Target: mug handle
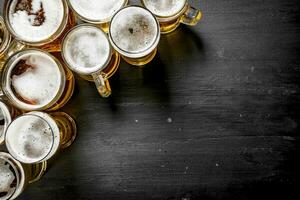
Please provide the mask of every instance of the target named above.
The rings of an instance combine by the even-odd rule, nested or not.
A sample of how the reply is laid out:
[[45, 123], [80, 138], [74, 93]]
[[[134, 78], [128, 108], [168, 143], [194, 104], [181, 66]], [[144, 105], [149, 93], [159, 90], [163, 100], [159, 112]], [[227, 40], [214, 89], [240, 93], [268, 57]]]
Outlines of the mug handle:
[[192, 26], [194, 26], [199, 22], [202, 17], [202, 15], [201, 11], [189, 5], [188, 6], [188, 7], [186, 11], [182, 16], [181, 19], [181, 23]]
[[100, 95], [105, 98], [110, 96], [111, 94], [111, 88], [108, 80], [106, 74], [103, 73], [103, 72], [99, 72], [97, 73], [93, 73], [92, 76], [94, 80], [96, 87]]

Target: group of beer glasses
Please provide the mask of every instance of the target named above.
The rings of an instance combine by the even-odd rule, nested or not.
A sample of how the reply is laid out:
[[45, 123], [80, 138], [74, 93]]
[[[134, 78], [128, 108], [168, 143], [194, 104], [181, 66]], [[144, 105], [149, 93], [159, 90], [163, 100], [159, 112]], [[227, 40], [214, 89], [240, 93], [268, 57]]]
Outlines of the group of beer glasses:
[[141, 5], [129, 5], [128, 0], [64, 0], [4, 0], [4, 17], [0, 17], [0, 140], [0, 144], [4, 142], [9, 153], [0, 152], [0, 199], [15, 199], [27, 185], [40, 179], [47, 168], [47, 160], [51, 159], [58, 151], [71, 145], [75, 139], [77, 131], [75, 121], [66, 113], [57, 111], [67, 103], [73, 94], [75, 82], [73, 72], [88, 81], [94, 82], [99, 93], [103, 97], [108, 97], [111, 93], [109, 78], [113, 76], [119, 67], [121, 58], [131, 65], [138, 66], [143, 66], [152, 61], [156, 54], [161, 35], [174, 31], [181, 23], [195, 26], [201, 17], [201, 12], [190, 5], [187, 0], [141, 0]]

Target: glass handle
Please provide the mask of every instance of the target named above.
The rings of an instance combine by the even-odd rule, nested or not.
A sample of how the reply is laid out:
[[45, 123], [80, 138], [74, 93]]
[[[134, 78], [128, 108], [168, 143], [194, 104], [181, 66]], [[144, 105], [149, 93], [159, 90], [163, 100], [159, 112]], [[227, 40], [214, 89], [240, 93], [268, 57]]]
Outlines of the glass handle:
[[11, 43], [5, 54], [4, 59], [7, 59], [15, 53], [25, 48], [26, 46], [26, 45], [21, 43], [18, 41], [14, 39]]
[[195, 25], [199, 22], [202, 17], [202, 15], [201, 11], [193, 7], [189, 6], [188, 7], [188, 8], [186, 12], [185, 12], [181, 18], [181, 23], [188, 25], [194, 26]]
[[111, 94], [111, 89], [108, 79], [107, 79], [105, 74], [100, 72], [101, 73], [96, 73], [92, 74], [92, 76], [94, 80], [96, 87], [100, 95], [105, 98], [110, 96]]

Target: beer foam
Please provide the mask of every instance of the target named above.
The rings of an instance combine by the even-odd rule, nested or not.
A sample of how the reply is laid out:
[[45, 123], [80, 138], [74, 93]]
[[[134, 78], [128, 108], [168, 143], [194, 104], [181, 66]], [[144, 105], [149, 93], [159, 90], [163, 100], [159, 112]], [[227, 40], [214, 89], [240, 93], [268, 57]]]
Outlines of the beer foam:
[[[58, 93], [60, 89], [61, 79], [61, 74], [58, 67], [56, 62], [48, 55], [44, 53], [40, 52], [30, 52], [18, 58], [13, 69], [10, 72], [9, 77], [11, 77], [11, 86], [14, 90], [14, 94], [16, 98], [19, 101], [26, 104], [26, 106], [34, 106], [43, 107], [47, 105], [55, 98]], [[22, 72], [23, 73], [17, 75], [12, 72], [16, 69], [21, 61], [25, 61], [25, 65], [32, 66]]]
[[84, 74], [88, 74], [96, 72], [100, 70], [105, 67], [110, 58], [111, 53], [111, 49], [109, 41], [105, 33], [100, 29], [93, 26], [82, 26], [78, 27], [69, 33], [66, 38], [63, 47], [63, 51], [64, 57], [67, 62], [74, 71]]
[[159, 30], [156, 19], [154, 17], [148, 10], [135, 6], [127, 7], [119, 11], [113, 18], [111, 22], [110, 33], [111, 39], [113, 44], [119, 49], [128, 53], [132, 54], [136, 54], [141, 53], [147, 50], [155, 44], [159, 38]]
[[53, 146], [54, 140], [54, 134], [48, 122], [42, 118], [38, 116], [34, 115], [24, 115], [19, 117], [12, 122], [8, 128], [6, 132], [6, 143], [8, 150], [13, 157], [20, 161], [24, 163], [35, 163], [40, 161], [47, 157], [51, 150]]
[[30, 12], [35, 13], [39, 12], [42, 5], [44, 13], [45, 21], [39, 25], [34, 25], [35, 17], [36, 15], [32, 14], [28, 14], [27, 10], [21, 10], [15, 11], [16, 7], [18, 3], [18, 0], [13, 0], [10, 5], [9, 10], [9, 21], [12, 28], [19, 38], [27, 42], [39, 42], [47, 39], [53, 35], [59, 28], [63, 20], [64, 14], [64, 8], [62, 0], [21, 0], [23, 1], [27, 1], [29, 5], [31, 4], [32, 8]]
[[73, 9], [81, 16], [89, 20], [102, 22], [108, 22], [111, 18], [117, 11], [123, 7], [126, 2], [125, 0], [69, 0], [70, 3]]
[[169, 17], [175, 15], [181, 11], [184, 7], [186, 3], [186, 0], [143, 0], [143, 2], [146, 8], [150, 10], [154, 15], [162, 17]]
[[2, 200], [9, 199], [13, 195], [16, 190], [17, 179], [16, 170], [14, 166], [12, 166], [10, 162], [9, 162], [5, 159], [1, 157], [0, 158], [0, 199], [4, 199]]

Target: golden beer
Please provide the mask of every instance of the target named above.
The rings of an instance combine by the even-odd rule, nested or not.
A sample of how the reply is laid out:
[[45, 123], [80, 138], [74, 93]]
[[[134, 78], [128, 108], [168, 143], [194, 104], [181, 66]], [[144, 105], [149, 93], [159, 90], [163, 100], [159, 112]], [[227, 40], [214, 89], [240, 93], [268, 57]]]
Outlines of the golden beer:
[[64, 39], [62, 47], [62, 54], [65, 62], [70, 69], [86, 80], [94, 82], [99, 93], [103, 97], [107, 97], [111, 94], [111, 90], [110, 85], [108, 80], [117, 70], [119, 66], [120, 61], [120, 57], [118, 53], [112, 48], [110, 44], [106, 34], [99, 28], [93, 25], [83, 24], [75, 27], [68, 33]]
[[50, 1], [46, 0], [40, 0], [40, 7], [38, 8], [33, 7], [33, 3], [38, 0], [25, 0], [21, 1], [17, 0], [6, 0], [4, 6], [4, 18], [8, 29], [12, 36], [19, 42], [29, 47], [37, 47], [50, 52], [60, 51], [60, 47], [61, 41], [65, 33], [72, 27], [76, 24], [75, 17], [73, 13], [69, 11], [68, 6], [66, 1], [62, 0], [54, 0]]
[[109, 36], [111, 43], [116, 50], [121, 54], [124, 60], [130, 64], [138, 66], [142, 66], [150, 62], [154, 58], [156, 54], [157, 48], [160, 38], [160, 28], [158, 22], [151, 12], [139, 6], [128, 6], [118, 11], [114, 16], [111, 21], [110, 27]]
[[24, 190], [29, 184], [34, 182], [40, 179], [46, 170], [47, 166], [45, 162], [36, 164], [22, 164], [11, 156], [11, 155], [5, 152], [0, 152], [0, 200], [12, 200], [17, 198]]
[[36, 49], [29, 49], [25, 50], [22, 50], [14, 54], [6, 61], [2, 76], [2, 89], [5, 96], [13, 105], [22, 110], [46, 110], [51, 111], [56, 110], [64, 106], [72, 96], [74, 88], [75, 82], [72, 72], [62, 65], [60, 61], [52, 55], [44, 51]]
[[157, 18], [160, 24], [161, 29], [161, 33], [164, 34], [174, 31], [181, 23], [188, 25], [194, 26], [195, 25], [199, 22], [202, 16], [202, 13], [197, 9], [189, 5], [188, 1], [186, 0], [166, 0], [162, 1], [152, 0], [142, 0], [142, 2], [143, 6], [152, 12]]
[[106, 32], [108, 32], [109, 28], [109, 24], [112, 17], [116, 12], [128, 4], [128, 0], [88, 0], [90, 1], [82, 0], [68, 0], [70, 7], [73, 11], [77, 17], [79, 19], [86, 22], [97, 25], [101, 28]]

